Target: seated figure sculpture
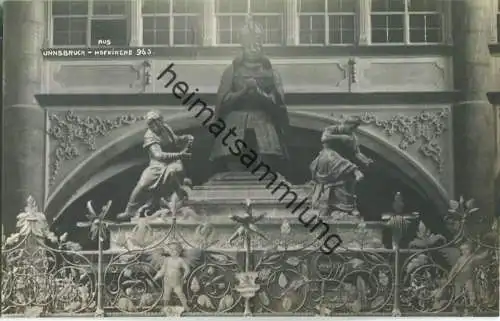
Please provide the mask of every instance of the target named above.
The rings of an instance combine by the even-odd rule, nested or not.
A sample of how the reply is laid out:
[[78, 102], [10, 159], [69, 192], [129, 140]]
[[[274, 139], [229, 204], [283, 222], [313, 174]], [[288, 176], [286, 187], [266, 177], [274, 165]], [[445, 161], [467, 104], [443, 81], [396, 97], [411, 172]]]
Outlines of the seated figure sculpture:
[[149, 165], [143, 172], [136, 186], [131, 193], [125, 212], [118, 215], [118, 219], [122, 220], [140, 216], [145, 210], [159, 209], [161, 202], [165, 202], [171, 198], [174, 194], [181, 199], [187, 197], [185, 186], [188, 181], [185, 177], [182, 160], [189, 159], [191, 155], [189, 150], [194, 140], [193, 136], [189, 135], [177, 136], [159, 113], [152, 111], [146, 115], [146, 120], [148, 128], [144, 136], [143, 148], [147, 150], [149, 155], [150, 161]]
[[[242, 54], [235, 58], [223, 73], [218, 90], [215, 111], [217, 116], [225, 121], [227, 128], [233, 127], [235, 136], [243, 140], [246, 148], [251, 148], [258, 154], [262, 161], [269, 165], [273, 170], [285, 175], [288, 156], [286, 140], [289, 124], [289, 120], [284, 98], [283, 86], [279, 75], [263, 52], [262, 43], [264, 34], [262, 28], [249, 16], [246, 24], [241, 32]], [[216, 140], [210, 158], [224, 171], [242, 171], [242, 166], [240, 162], [222, 140]]]
[[[359, 126], [358, 122], [349, 120], [326, 128], [322, 134], [321, 141], [323, 145], [323, 149], [310, 165], [312, 176], [313, 190], [311, 194], [313, 208], [318, 208], [320, 216], [332, 216], [338, 218], [348, 215], [359, 217], [359, 212], [357, 208], [356, 184], [365, 177], [360, 168], [355, 162], [354, 158], [365, 165], [369, 165], [372, 161], [360, 152], [354, 131]], [[335, 146], [344, 146], [344, 155], [335, 150]]]

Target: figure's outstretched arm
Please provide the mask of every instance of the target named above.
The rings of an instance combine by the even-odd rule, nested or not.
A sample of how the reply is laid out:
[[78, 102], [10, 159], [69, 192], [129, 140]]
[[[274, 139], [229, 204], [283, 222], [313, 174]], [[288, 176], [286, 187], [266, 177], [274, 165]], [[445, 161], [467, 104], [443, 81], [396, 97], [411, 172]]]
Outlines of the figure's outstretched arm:
[[159, 279], [164, 276], [165, 272], [166, 266], [165, 262], [164, 262], [161, 267], [160, 269], [156, 274], [153, 279], [153, 280], [157, 281]]
[[194, 141], [194, 137], [191, 135], [182, 135], [177, 137], [176, 143], [178, 147], [179, 147], [184, 151], [186, 151], [190, 149]]
[[190, 272], [190, 268], [188, 264], [187, 264], [184, 259], [182, 262], [182, 266], [184, 271], [183, 278], [185, 279], [189, 276]]
[[169, 153], [163, 152], [159, 144], [153, 144], [149, 146], [149, 148], [150, 154], [153, 159], [160, 161], [173, 161], [182, 159], [184, 157], [185, 153]]

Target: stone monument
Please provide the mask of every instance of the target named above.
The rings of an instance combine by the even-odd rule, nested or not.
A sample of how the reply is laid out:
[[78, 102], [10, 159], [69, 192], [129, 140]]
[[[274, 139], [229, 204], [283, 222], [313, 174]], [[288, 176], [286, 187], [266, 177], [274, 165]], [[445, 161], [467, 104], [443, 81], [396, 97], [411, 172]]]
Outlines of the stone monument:
[[[211, 149], [210, 158], [221, 166], [222, 171], [216, 173], [204, 184], [188, 189], [183, 187], [184, 175], [182, 160], [190, 156], [188, 149], [193, 140], [191, 136], [177, 137], [157, 114], [149, 114], [144, 146], [151, 156], [151, 164], [145, 171], [132, 195], [129, 206], [139, 206], [135, 196], [138, 190], [152, 190], [147, 186], [155, 186], [161, 182], [163, 187], [154, 189], [156, 199], [170, 201], [170, 208], [160, 201], [160, 213], [169, 212], [171, 216], [155, 214], [146, 218], [149, 231], [133, 222], [120, 224], [111, 228], [111, 247], [115, 249], [122, 248], [133, 240], [142, 239], [138, 243], [143, 247], [145, 234], [151, 243], [162, 238], [175, 224], [175, 231], [191, 245], [218, 251], [244, 251], [245, 241], [228, 242], [234, 239], [235, 224], [233, 218], [244, 212], [246, 204], [251, 204], [253, 215], [263, 218], [256, 225], [264, 237], [252, 238], [250, 246], [256, 250], [287, 250], [318, 249], [323, 241], [318, 235], [336, 234], [342, 238], [342, 245], [349, 247], [381, 247], [382, 222], [363, 222], [356, 208], [356, 182], [363, 178], [362, 169], [372, 161], [360, 152], [355, 133], [361, 122], [356, 119], [332, 120], [333, 125], [325, 129], [322, 138], [325, 148], [311, 165], [313, 189], [310, 184], [295, 186], [286, 181], [286, 163], [293, 163], [288, 154], [286, 136], [293, 135], [284, 101], [284, 93], [279, 76], [262, 52], [262, 30], [250, 17], [242, 32], [243, 51], [223, 73], [218, 93], [216, 114], [235, 130], [234, 140], [239, 139], [246, 150], [235, 153], [219, 139]], [[312, 218], [305, 225], [302, 217], [308, 209]], [[255, 155], [252, 163], [244, 162], [245, 155]], [[128, 209], [122, 216], [137, 217], [141, 213], [132, 215]], [[299, 206], [304, 209], [302, 215], [294, 215]]]

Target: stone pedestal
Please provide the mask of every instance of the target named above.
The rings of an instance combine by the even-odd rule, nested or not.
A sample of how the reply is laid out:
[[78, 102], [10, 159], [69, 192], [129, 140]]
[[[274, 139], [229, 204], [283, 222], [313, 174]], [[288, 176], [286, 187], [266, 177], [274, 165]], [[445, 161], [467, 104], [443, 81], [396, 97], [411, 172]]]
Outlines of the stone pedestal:
[[[244, 245], [241, 239], [236, 240], [231, 245], [228, 241], [237, 228], [237, 224], [230, 219], [229, 215], [241, 215], [245, 213], [245, 199], [251, 199], [254, 217], [266, 213], [265, 218], [258, 222], [257, 226], [268, 239], [253, 237], [252, 242], [252, 250], [293, 250], [317, 248], [323, 244], [325, 238], [318, 240], [316, 233], [322, 231], [310, 232], [311, 226], [306, 227], [299, 221], [298, 216], [285, 207], [286, 202], [280, 203], [276, 197], [263, 184], [239, 183], [235, 181], [230, 184], [223, 184], [224, 179], [219, 177], [208, 184], [194, 189], [190, 195], [189, 201], [184, 211], [180, 211], [175, 220], [171, 217], [150, 219], [142, 218], [135, 222], [118, 224], [111, 227], [111, 250], [125, 249], [125, 245], [131, 248], [135, 246], [142, 247], [158, 242], [164, 239], [168, 242], [176, 238], [197, 247], [207, 246], [213, 251], [244, 251]], [[343, 246], [351, 248], [382, 248], [382, 231], [385, 225], [381, 222], [364, 222], [356, 218], [340, 221], [326, 218], [321, 219], [329, 226], [328, 235], [337, 234], [342, 238]], [[301, 201], [307, 194], [308, 190], [306, 186], [292, 186], [291, 189], [298, 195]], [[310, 216], [316, 213], [310, 210]]]

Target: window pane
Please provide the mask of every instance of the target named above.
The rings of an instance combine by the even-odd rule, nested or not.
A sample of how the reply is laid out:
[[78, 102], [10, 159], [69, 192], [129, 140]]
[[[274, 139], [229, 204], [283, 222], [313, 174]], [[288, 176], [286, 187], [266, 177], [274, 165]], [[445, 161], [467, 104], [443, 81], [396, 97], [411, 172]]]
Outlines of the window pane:
[[329, 18], [329, 44], [350, 44], [354, 43], [355, 27], [355, 16], [337, 16], [331, 15]]
[[440, 0], [409, 0], [408, 7], [408, 11], [415, 12], [433, 12], [438, 11], [438, 1]]
[[169, 31], [155, 31], [155, 45], [161, 45], [168, 46], [170, 42], [170, 38]]
[[276, 13], [282, 13], [284, 10], [284, 4], [283, 0], [250, 0], [250, 11], [255, 13], [264, 12], [271, 13], [269, 12]]
[[299, 35], [299, 40], [301, 44], [324, 44], [325, 40], [325, 23], [324, 16], [300, 16], [299, 26], [300, 30]]
[[97, 15], [122, 15], [126, 14], [127, 10], [126, 9], [127, 1], [113, 0], [94, 0], [93, 7], [93, 13]]
[[53, 25], [54, 37], [53, 41], [54, 45], [86, 45], [87, 18], [69, 18], [55, 17]]
[[231, 30], [231, 17], [227, 16], [220, 16], [222, 17], [218, 17], [217, 21], [218, 25], [218, 30], [225, 31]]
[[410, 41], [413, 42], [433, 42], [433, 43], [441, 41], [441, 16], [438, 14], [431, 14], [427, 15], [423, 14], [411, 14], [410, 17]]
[[98, 40], [107, 39], [111, 40], [112, 45], [117, 46], [128, 46], [128, 34], [127, 32], [128, 28], [126, 19], [117, 19], [105, 20], [93, 19], [91, 22], [91, 45], [97, 45]]
[[149, 17], [144, 17], [143, 20], [143, 30], [147, 31], [156, 30], [169, 30], [170, 28], [170, 19], [167, 15], [167, 17], [163, 16], [153, 16]]
[[389, 15], [388, 18], [388, 28], [391, 29], [403, 29], [404, 27], [404, 16], [402, 15]]
[[439, 43], [443, 41], [442, 37], [442, 33], [441, 29], [427, 29], [426, 32], [426, 42], [429, 43]]
[[143, 44], [146, 45], [154, 45], [155, 43], [155, 31], [148, 31], [144, 30], [143, 33]]
[[85, 45], [86, 43], [86, 36], [87, 32], [86, 31], [80, 32], [82, 31], [73, 31], [69, 33], [70, 41], [69, 40], [69, 45]]
[[372, 0], [372, 12], [404, 12], [405, 10], [405, 5], [404, 0]]
[[439, 14], [427, 14], [429, 15], [425, 15], [426, 19], [426, 27], [429, 28], [436, 28], [441, 29], [442, 27], [442, 16]]
[[216, 3], [216, 12], [219, 13], [247, 13], [248, 11], [248, 4], [247, 0], [217, 0]]
[[393, 14], [391, 15], [372, 15], [371, 19], [372, 21], [372, 42], [377, 43], [395, 43], [404, 42], [404, 15]]
[[[143, 17], [143, 45], [169, 45], [168, 38], [170, 26], [170, 17], [159, 16], [155, 17]], [[157, 42], [158, 37], [162, 42]], [[164, 33], [167, 35], [165, 39]], [[164, 40], [167, 39], [167, 42]]]
[[88, 11], [88, 1], [84, 1], [80, 0], [79, 1], [57, 0], [52, 1], [52, 15], [87, 15]]
[[[59, 46], [65, 45], [69, 45], [70, 41], [69, 32], [63, 31], [59, 32], [54, 32], [53, 37], [53, 44]], [[86, 42], [82, 43], [85, 44], [85, 43]]]
[[231, 31], [219, 31], [218, 36], [218, 42], [221, 44], [231, 44], [232, 42]]
[[[282, 29], [283, 31], [282, 25], [281, 16], [255, 16], [254, 18], [256, 22], [263, 28], [264, 32], [264, 37], [263, 42], [269, 44], [282, 44]], [[273, 34], [273, 36], [270, 35]]]
[[371, 18], [371, 23], [372, 29], [377, 29], [386, 28], [387, 24], [387, 16], [385, 15], [372, 15]]
[[198, 0], [173, 0], [173, 13], [189, 13], [198, 14], [202, 12], [202, 6], [203, 2]]
[[326, 1], [324, 0], [299, 0], [299, 12], [304, 12], [321, 13], [326, 11]]
[[161, 16], [156, 16], [158, 17], [154, 17], [154, 29], [157, 30], [169, 30], [170, 28], [170, 19], [169, 17]]
[[223, 16], [217, 18], [217, 29], [218, 39], [219, 43], [224, 44], [235, 44], [239, 42], [239, 34], [244, 25], [246, 20], [246, 16]]
[[404, 29], [390, 29], [388, 32], [388, 43], [400, 43], [404, 42]]
[[197, 37], [198, 31], [198, 22], [196, 17], [188, 16], [183, 17], [174, 17], [174, 44], [190, 45], [194, 45]]
[[410, 29], [424, 29], [425, 27], [425, 15], [411, 15], [410, 18]]
[[331, 12], [340, 12], [351, 13], [355, 12], [356, 2], [357, 1], [349, 0], [328, 0], [328, 11]]
[[155, 26], [155, 17], [143, 17], [143, 30], [145, 31], [154, 30]]
[[143, 14], [153, 14], [170, 13], [170, 1], [168, 0], [143, 0], [143, 4], [142, 11]]

